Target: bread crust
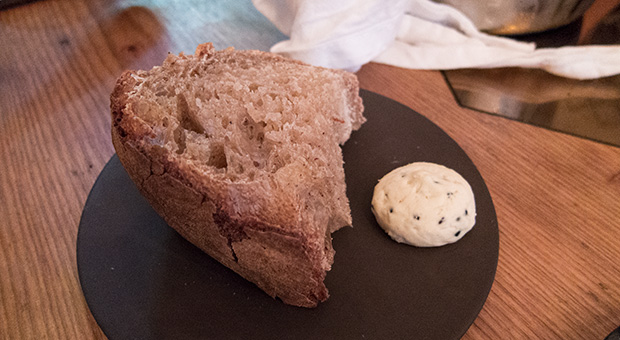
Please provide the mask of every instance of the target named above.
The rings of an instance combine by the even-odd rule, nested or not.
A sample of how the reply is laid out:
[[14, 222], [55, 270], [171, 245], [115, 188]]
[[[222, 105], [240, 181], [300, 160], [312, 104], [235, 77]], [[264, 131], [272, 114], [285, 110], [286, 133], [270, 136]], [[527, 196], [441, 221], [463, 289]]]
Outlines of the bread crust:
[[[129, 99], [140, 83], [140, 72], [126, 71], [120, 77], [111, 96], [112, 130], [112, 141], [121, 162], [139, 190], [159, 215], [182, 236], [208, 254], [246, 279], [254, 283], [272, 297], [277, 297], [288, 304], [305, 307], [314, 307], [329, 296], [324, 280], [333, 260], [330, 234], [345, 223], [351, 223], [347, 200], [343, 205], [347, 209], [339, 221], [321, 221], [321, 223], [335, 223], [321, 239], [300, 226], [307, 222], [301, 217], [302, 203], [299, 198], [283, 189], [272, 186], [268, 183], [257, 181], [230, 182], [208, 175], [197, 165], [179, 158], [169, 151], [150, 141], [157, 136], [149, 125], [137, 117], [133, 103]], [[356, 79], [349, 74], [345, 77], [349, 93], [348, 105], [360, 114], [351, 118], [351, 123], [358, 128], [364, 120], [360, 113], [363, 107], [359, 98]], [[206, 57], [215, 52], [211, 44], [202, 44], [196, 51], [196, 56]], [[271, 58], [291, 63], [304, 64], [264, 52], [251, 51], [261, 58]], [[337, 176], [344, 184], [344, 172]]]

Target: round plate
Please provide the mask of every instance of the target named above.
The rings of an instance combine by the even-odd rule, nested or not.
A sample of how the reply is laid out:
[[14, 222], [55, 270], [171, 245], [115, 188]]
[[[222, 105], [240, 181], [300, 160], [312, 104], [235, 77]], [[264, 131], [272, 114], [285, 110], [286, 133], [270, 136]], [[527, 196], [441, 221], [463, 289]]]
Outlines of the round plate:
[[[499, 239], [495, 210], [485, 183], [474, 165], [462, 149], [443, 131], [423, 116], [392, 100], [367, 91], [361, 91], [368, 120], [343, 147], [348, 195], [350, 199], [354, 226], [334, 232], [335, 263], [325, 279], [331, 298], [313, 309], [289, 306], [269, 297], [255, 286], [220, 264], [183, 239], [155, 213], [130, 180], [116, 156], [106, 165], [96, 182], [85, 205], [79, 228], [77, 247], [78, 270], [83, 293], [95, 319], [109, 339], [168, 339], [172, 338], [253, 339], [457, 339], [465, 333], [480, 311], [492, 286], [498, 261]], [[426, 161], [442, 164], [459, 172], [471, 185], [475, 194], [478, 214], [476, 226], [457, 243], [437, 248], [418, 248], [393, 242], [377, 224], [370, 210], [373, 189], [379, 178], [394, 168], [415, 161]]]

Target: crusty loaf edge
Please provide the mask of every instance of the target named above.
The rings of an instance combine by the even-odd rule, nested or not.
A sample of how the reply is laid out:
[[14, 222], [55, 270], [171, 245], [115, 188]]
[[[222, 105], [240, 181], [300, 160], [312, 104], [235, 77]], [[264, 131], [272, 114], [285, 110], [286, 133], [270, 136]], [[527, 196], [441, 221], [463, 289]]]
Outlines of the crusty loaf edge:
[[[294, 232], [283, 233], [282, 228], [252, 217], [235, 216], [222, 200], [222, 192], [227, 190], [221, 183], [200, 177], [192, 165], [174, 162], [162, 148], [145, 142], [153, 133], [150, 128], [134, 118], [131, 106], [127, 104], [129, 95], [138, 83], [132, 71], [126, 71], [119, 79], [111, 96], [112, 126], [112, 140], [120, 160], [139, 190], [154, 208], [179, 234], [211, 256], [246, 279], [254, 283], [272, 297], [278, 297], [288, 304], [305, 307], [313, 307], [328, 298], [328, 292], [323, 282], [327, 271], [319, 263], [324, 259], [317, 259], [316, 254], [307, 248], [307, 240], [303, 234]], [[351, 89], [349, 102], [353, 110], [360, 110], [362, 104], [357, 94], [357, 79], [345, 78]], [[351, 123], [356, 130], [363, 122], [364, 118], [352, 117]], [[222, 235], [221, 230], [241, 230], [243, 235]], [[264, 263], [264, 253], [269, 253], [274, 263]], [[333, 257], [333, 250], [328, 248], [329, 256]], [[286, 220], [287, 216], [282, 216], [278, 221]], [[298, 280], [304, 277], [310, 280]], [[196, 53], [202, 53], [199, 48]]]

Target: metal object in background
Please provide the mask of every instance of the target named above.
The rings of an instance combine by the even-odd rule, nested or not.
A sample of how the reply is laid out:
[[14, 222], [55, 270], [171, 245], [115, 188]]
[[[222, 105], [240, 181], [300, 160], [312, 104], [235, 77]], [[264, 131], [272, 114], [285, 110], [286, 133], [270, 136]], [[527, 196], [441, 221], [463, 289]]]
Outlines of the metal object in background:
[[[445, 71], [443, 73], [457, 101], [461, 106], [553, 130], [570, 134], [613, 145], [620, 146], [620, 75], [611, 77], [582, 81], [555, 76], [538, 69], [506, 68], [496, 69], [465, 69]], [[586, 35], [583, 41], [578, 41], [581, 31], [581, 24], [579, 20], [563, 27], [541, 33], [520, 36], [518, 40], [535, 41], [539, 47], [556, 47], [568, 45], [595, 44], [620, 44], [620, 4], [596, 24]]]
[[572, 22], [581, 17], [595, 0], [493, 0], [489, 1], [471, 0], [434, 0], [434, 1], [451, 5], [469, 17], [479, 29], [494, 34], [509, 35], [539, 32], [563, 26]]
[[458, 102], [461, 106], [519, 121], [533, 125], [578, 136], [613, 145], [620, 146], [620, 76], [584, 81], [567, 79], [549, 74], [544, 71], [535, 69], [502, 68], [485, 70], [469, 69], [446, 71], [444, 74]]

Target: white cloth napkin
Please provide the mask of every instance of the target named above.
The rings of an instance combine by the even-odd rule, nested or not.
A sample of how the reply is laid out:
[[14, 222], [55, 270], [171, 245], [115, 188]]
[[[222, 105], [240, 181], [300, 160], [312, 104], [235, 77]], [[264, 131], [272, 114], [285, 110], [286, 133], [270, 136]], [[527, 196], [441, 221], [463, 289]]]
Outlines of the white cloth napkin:
[[620, 45], [596, 46], [571, 46], [559, 48], [536, 48], [535, 44], [518, 42], [508, 38], [494, 36], [480, 32], [468, 18], [453, 7], [425, 0], [252, 0], [255, 7], [289, 38], [274, 45], [270, 50], [314, 65], [355, 71], [370, 60], [406, 68], [445, 70], [463, 68], [481, 68], [514, 67], [539, 68], [560, 76], [578, 79], [592, 79], [620, 74]]

